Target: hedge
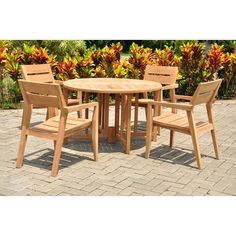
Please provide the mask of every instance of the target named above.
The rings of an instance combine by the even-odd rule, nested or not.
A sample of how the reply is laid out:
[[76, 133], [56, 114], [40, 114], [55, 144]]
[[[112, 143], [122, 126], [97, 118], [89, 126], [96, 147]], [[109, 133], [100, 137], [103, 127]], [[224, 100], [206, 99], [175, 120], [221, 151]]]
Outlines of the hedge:
[[192, 95], [197, 86], [200, 82], [213, 80], [217, 77], [222, 78], [223, 82], [219, 92], [220, 98], [231, 98], [236, 96], [236, 50], [232, 50], [236, 44], [231, 42], [231, 47], [218, 44], [214, 42], [211, 44], [205, 42], [193, 41], [172, 42], [158, 48], [153, 49], [136, 43], [132, 43], [129, 49], [128, 56], [122, 57], [123, 45], [119, 42], [106, 45], [102, 48], [90, 47], [86, 48], [86, 41], [63, 41], [49, 40], [43, 41], [38, 40], [36, 41], [27, 41], [23, 44], [19, 41], [0, 41], [0, 98], [1, 108], [8, 107], [14, 107], [22, 99], [17, 80], [21, 78], [21, 71], [20, 66], [23, 64], [37, 64], [46, 63], [50, 64], [54, 75], [55, 79], [64, 81], [70, 79], [108, 77], [142, 79], [147, 64], [154, 64], [166, 66], [179, 66], [179, 88], [177, 92], [184, 95]]

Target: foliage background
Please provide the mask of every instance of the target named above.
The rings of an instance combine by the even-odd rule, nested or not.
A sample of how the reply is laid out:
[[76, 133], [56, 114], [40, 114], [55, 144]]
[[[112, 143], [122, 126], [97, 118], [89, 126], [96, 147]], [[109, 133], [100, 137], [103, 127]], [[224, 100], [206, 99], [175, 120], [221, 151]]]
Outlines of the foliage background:
[[21, 78], [20, 64], [31, 64], [50, 63], [55, 79], [62, 80], [75, 79], [93, 77], [109, 77], [142, 79], [146, 65], [151, 64], [174, 66], [179, 66], [179, 88], [177, 92], [181, 94], [192, 95], [199, 82], [212, 80], [217, 77], [224, 79], [218, 95], [222, 98], [231, 98], [236, 96], [236, 40], [84, 40], [2, 40], [0, 43], [0, 104], [1, 108], [15, 108], [21, 99], [21, 95], [18, 85], [17, 80]]

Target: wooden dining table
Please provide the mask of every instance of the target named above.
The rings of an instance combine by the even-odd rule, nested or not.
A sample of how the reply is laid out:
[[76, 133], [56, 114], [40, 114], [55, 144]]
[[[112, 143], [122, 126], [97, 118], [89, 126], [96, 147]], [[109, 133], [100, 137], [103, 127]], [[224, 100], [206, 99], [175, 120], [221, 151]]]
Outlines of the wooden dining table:
[[[68, 98], [68, 91], [82, 91], [85, 95], [85, 102], [88, 102], [89, 94], [94, 93], [98, 94], [99, 110], [99, 121], [100, 137], [105, 137], [111, 143], [118, 139], [122, 141], [124, 148], [125, 153], [129, 154], [131, 146], [131, 101], [134, 94], [145, 93], [150, 92], [154, 92], [154, 100], [157, 100], [161, 97], [160, 92], [162, 87], [160, 83], [153, 81], [131, 79], [109, 78], [81, 78], [65, 81], [63, 84], [65, 97]], [[113, 94], [115, 106], [115, 113], [114, 126], [109, 126], [109, 117], [110, 95]], [[136, 99], [135, 103], [138, 107], [138, 96], [135, 96]]]

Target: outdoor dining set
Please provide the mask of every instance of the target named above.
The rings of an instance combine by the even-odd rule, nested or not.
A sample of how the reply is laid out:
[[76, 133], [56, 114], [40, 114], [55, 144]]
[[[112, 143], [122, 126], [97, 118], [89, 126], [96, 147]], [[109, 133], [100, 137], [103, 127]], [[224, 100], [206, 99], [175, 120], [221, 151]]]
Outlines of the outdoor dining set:
[[[212, 112], [212, 105], [214, 101], [221, 83], [220, 79], [215, 80], [208, 82], [200, 83], [192, 96], [184, 96], [175, 94], [175, 89], [179, 87], [177, 83], [178, 75], [178, 67], [150, 65], [146, 66], [145, 72], [142, 80], [119, 78], [83, 78], [64, 81], [55, 81], [49, 64], [40, 64], [36, 65], [22, 65], [22, 73], [23, 79], [19, 80], [19, 84], [22, 94], [24, 102], [20, 141], [17, 157], [16, 166], [18, 168], [22, 167], [26, 143], [28, 135], [53, 140], [54, 144], [54, 154], [51, 175], [56, 177], [59, 167], [62, 147], [64, 143], [68, 142], [70, 137], [78, 139], [83, 138], [91, 138], [92, 142], [93, 152], [95, 161], [99, 160], [99, 139], [104, 138], [111, 144], [119, 140], [123, 144], [125, 153], [130, 155], [131, 149], [131, 136], [142, 136], [146, 137], [146, 148], [145, 157], [148, 159], [150, 155], [151, 141], [157, 141], [158, 137], [161, 133], [162, 128], [170, 130], [170, 147], [173, 147], [175, 132], [180, 132], [191, 136], [198, 169], [203, 169], [203, 164], [200, 151], [198, 138], [203, 134], [210, 131], [211, 133], [216, 159], [220, 159], [215, 128], [214, 118]], [[33, 108], [47, 108], [47, 113], [45, 121], [35, 125], [30, 122]], [[194, 106], [205, 103], [208, 121], [196, 121], [194, 115]], [[144, 107], [146, 114], [146, 131], [139, 131], [139, 107]], [[111, 125], [112, 122], [110, 118], [111, 106], [114, 106], [114, 124]], [[132, 105], [134, 108], [134, 125], [131, 131], [131, 117]], [[169, 97], [169, 101], [164, 101], [163, 91], [168, 91]], [[90, 94], [96, 94], [96, 101], [90, 102]], [[177, 113], [179, 109], [185, 111], [185, 115], [181, 115]], [[71, 98], [70, 93], [76, 94], [76, 98]], [[152, 92], [152, 99], [148, 98]], [[183, 102], [177, 103], [178, 99]], [[68, 115], [75, 112], [76, 114]]]

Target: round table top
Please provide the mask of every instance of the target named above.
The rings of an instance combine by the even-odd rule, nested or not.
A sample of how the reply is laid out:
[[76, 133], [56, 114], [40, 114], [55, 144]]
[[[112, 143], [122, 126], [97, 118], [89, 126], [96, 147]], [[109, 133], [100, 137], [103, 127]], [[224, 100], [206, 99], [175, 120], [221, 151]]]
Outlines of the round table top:
[[71, 90], [78, 90], [86, 92], [105, 93], [139, 93], [156, 91], [161, 89], [162, 85], [159, 83], [154, 81], [142, 80], [131, 79], [111, 78], [85, 78], [81, 79], [76, 79], [65, 81], [63, 84], [64, 87]]

